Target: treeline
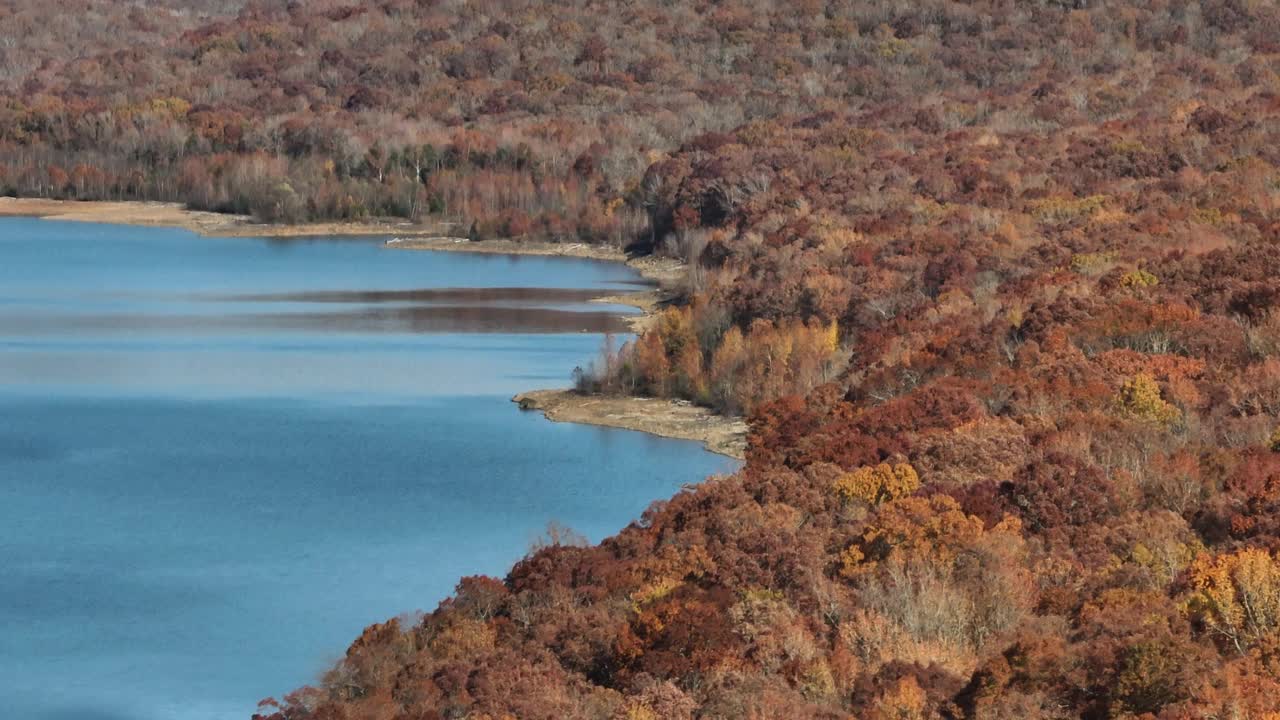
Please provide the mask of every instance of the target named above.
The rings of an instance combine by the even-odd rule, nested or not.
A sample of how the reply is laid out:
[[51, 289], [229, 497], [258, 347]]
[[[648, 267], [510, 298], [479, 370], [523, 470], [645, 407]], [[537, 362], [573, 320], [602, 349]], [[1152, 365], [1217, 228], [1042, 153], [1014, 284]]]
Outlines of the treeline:
[[292, 156], [258, 152], [179, 153], [159, 159], [124, 156], [103, 152], [0, 145], [0, 195], [81, 200], [155, 200], [185, 203], [190, 209], [249, 215], [265, 222], [295, 223], [318, 220], [358, 221], [378, 217], [398, 217], [413, 221], [442, 220], [461, 225], [473, 240], [494, 237], [584, 241], [622, 246], [644, 233], [645, 215], [622, 202], [600, 204], [588, 179], [575, 175], [552, 177], [535, 164], [527, 146], [477, 148], [462, 140], [439, 146], [428, 144], [406, 147], [374, 147], [359, 157]]
[[14, 2], [0, 6], [7, 42], [0, 50], [0, 193], [72, 199], [131, 199], [180, 201], [198, 208], [251, 214], [264, 221], [343, 220], [382, 216], [453, 221], [480, 237], [503, 236], [625, 244], [648, 237], [637, 180], [654, 157], [710, 127], [728, 128], [742, 112], [679, 58], [654, 53], [656, 35], [676, 31], [673, 48], [705, 40], [702, 19], [678, 27], [652, 9], [601, 13], [589, 2], [563, 4], [554, 19], [545, 18], [540, 2], [447, 3], [398, 1], [353, 6], [339, 2], [231, 1], [216, 5], [153, 0], [125, 5]]
[[[783, 4], [753, 0], [628, 3], [573, 0], [548, 17], [542, 2], [385, 0], [373, 3], [224, 0], [215, 4], [157, 0], [125, 4], [18, 0], [0, 5], [7, 40], [0, 50], [0, 190], [44, 197], [178, 200], [204, 208], [249, 212], [265, 220], [348, 219], [383, 215], [451, 220], [486, 235], [530, 236], [659, 246], [677, 225], [669, 207], [643, 180], [647, 168], [704, 133], [722, 134], [746, 122], [855, 110], [870, 120], [881, 110], [909, 106], [928, 134], [982, 125], [1039, 130], [1118, 118], [1126, 103], [1115, 81], [1159, 53], [1191, 81], [1178, 100], [1216, 78], [1196, 74], [1205, 60], [1229, 56], [1234, 82], [1266, 79], [1270, 8], [1241, 7], [1233, 0], [1088, 10], [1047, 0], [1008, 7], [934, 0], [912, 9], [895, 3], [836, 0]], [[415, 155], [424, 145], [458, 161], [428, 182], [417, 169], [384, 167], [394, 156]], [[757, 177], [720, 188], [722, 205], [705, 207], [714, 216], [758, 190]], [[1019, 85], [1042, 95], [1036, 102], [997, 110], [1002, 95]], [[1042, 79], [1059, 75], [1053, 99]]]

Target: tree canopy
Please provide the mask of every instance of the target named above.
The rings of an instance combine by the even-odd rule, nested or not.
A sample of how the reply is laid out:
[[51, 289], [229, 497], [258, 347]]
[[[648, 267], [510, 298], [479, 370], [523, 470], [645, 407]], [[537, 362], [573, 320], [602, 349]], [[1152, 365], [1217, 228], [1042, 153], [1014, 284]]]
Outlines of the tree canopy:
[[318, 684], [262, 705], [270, 720], [480, 718], [1274, 718], [1280, 710], [1280, 309], [1280, 10], [1273, 2], [1156, 0], [1138, 2], [573, 0], [561, 3], [416, 1], [79, 4], [0, 2], [0, 191], [49, 197], [166, 199], [276, 219], [389, 215], [466, 222], [478, 234], [612, 243], [684, 258], [691, 269], [680, 300], [587, 380], [603, 391], [682, 397], [751, 419], [747, 466], [656, 503], [639, 521], [597, 546], [554, 542], [531, 553], [503, 579], [469, 578], [421, 623], [372, 625]]

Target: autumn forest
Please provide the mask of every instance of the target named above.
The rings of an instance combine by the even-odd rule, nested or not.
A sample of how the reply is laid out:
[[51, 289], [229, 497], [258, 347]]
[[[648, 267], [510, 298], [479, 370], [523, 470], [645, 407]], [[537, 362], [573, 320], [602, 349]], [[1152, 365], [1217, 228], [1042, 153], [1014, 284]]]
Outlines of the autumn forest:
[[678, 398], [750, 419], [746, 467], [679, 492], [603, 543], [547, 542], [501, 578], [467, 577], [434, 613], [370, 626], [317, 684], [263, 702], [263, 720], [677, 720], [734, 718], [1274, 720], [1280, 716], [1280, 48], [1280, 6], [1269, 0], [922, 0], [574, 0], [549, 4], [510, 0], [32, 2], [0, 1], [0, 196], [164, 200], [271, 221], [392, 217], [457, 223], [469, 237], [597, 243], [681, 258], [689, 267], [675, 299], [635, 341], [607, 351], [577, 378], [584, 391]]

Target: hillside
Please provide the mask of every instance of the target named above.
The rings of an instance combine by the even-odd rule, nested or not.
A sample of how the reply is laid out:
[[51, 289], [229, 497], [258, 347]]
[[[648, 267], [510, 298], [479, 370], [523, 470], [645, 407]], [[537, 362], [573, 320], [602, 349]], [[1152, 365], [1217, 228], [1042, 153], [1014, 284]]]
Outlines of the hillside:
[[[604, 391], [681, 397], [751, 418], [746, 468], [656, 503], [639, 521], [596, 547], [550, 541], [501, 579], [468, 577], [436, 612], [370, 627], [321, 681], [262, 707], [270, 720], [509, 718], [1275, 718], [1280, 708], [1280, 13], [1274, 2], [701, 2], [514, 2], [254, 3], [207, 18], [157, 9], [57, 18], [35, 2], [0, 3], [0, 23], [34, 28], [5, 47], [0, 84], [0, 187], [24, 194], [164, 199], [279, 218], [433, 215], [466, 221], [476, 234], [581, 239], [679, 255], [693, 261], [684, 301], [583, 381]], [[63, 38], [88, 38], [75, 58], [56, 46]]]

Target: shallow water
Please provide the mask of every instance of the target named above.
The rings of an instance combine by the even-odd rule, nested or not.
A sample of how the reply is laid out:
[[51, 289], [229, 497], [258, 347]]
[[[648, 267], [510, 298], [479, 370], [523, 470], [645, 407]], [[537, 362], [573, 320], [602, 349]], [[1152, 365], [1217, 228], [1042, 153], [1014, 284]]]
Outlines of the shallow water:
[[519, 390], [566, 384], [569, 370], [595, 356], [604, 330], [618, 329], [614, 311], [584, 299], [633, 287], [639, 279], [622, 265], [587, 261], [395, 251], [366, 240], [275, 241], [201, 238], [179, 230], [0, 219], [0, 568], [0, 717], [39, 720], [197, 720], [247, 717], [258, 700], [313, 680], [367, 624], [413, 610], [431, 610], [466, 573], [502, 574], [553, 519], [597, 540], [621, 528], [651, 501], [734, 464], [688, 443], [615, 430], [551, 423], [513, 408], [508, 397]]

